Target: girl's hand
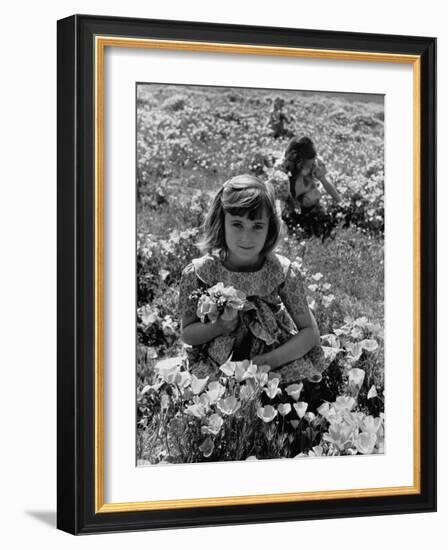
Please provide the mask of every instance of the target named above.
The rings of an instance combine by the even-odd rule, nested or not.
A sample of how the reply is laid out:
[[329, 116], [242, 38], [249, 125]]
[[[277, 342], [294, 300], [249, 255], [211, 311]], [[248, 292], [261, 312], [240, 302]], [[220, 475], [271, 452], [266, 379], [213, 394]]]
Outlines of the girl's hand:
[[226, 336], [230, 334], [236, 330], [238, 328], [239, 324], [239, 315], [236, 315], [233, 319], [229, 320], [224, 320], [220, 316], [216, 322], [216, 323], [221, 335], [225, 335]]

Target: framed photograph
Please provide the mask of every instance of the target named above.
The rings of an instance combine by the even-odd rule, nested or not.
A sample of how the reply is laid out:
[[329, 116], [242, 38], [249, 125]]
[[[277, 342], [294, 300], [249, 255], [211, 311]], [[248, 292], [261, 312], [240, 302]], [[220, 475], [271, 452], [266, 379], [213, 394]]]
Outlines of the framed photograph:
[[436, 510], [436, 104], [436, 40], [432, 38], [75, 15], [58, 22], [58, 528], [76, 534], [423, 512]]

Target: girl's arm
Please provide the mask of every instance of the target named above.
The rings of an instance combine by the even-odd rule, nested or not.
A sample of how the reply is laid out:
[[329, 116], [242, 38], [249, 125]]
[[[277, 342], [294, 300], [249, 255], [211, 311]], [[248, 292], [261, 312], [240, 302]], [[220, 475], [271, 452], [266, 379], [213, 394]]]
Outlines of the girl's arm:
[[198, 320], [197, 317], [195, 319], [184, 317], [182, 319], [181, 335], [184, 342], [189, 345], [196, 346], [204, 344], [221, 335], [227, 335], [234, 331], [238, 327], [239, 321], [238, 315], [236, 318], [230, 321], [224, 321], [219, 317], [215, 323], [203, 323]]
[[316, 158], [316, 159], [313, 171], [314, 176], [320, 181], [325, 189], [336, 202], [340, 202], [341, 198], [335, 187], [326, 179], [326, 173], [327, 169], [324, 163], [320, 158]]
[[325, 189], [332, 197], [336, 202], [340, 202], [341, 201], [341, 197], [334, 186], [327, 180], [325, 175], [322, 175], [319, 179]]

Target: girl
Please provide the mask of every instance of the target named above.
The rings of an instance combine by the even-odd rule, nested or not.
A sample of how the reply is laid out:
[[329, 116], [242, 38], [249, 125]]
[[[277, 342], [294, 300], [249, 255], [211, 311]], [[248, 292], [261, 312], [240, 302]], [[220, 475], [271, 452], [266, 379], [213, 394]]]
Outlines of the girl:
[[315, 146], [313, 142], [310, 138], [306, 137], [299, 138], [293, 137], [289, 142], [285, 151], [284, 156], [278, 167], [288, 175], [289, 183], [289, 194], [291, 198], [301, 206], [301, 210], [310, 209], [318, 205], [320, 200], [321, 194], [317, 187], [318, 180], [320, 181], [325, 189], [337, 203], [342, 199], [334, 186], [326, 179], [326, 168], [322, 160], [318, 158]]
[[[204, 237], [200, 245], [205, 255], [192, 261], [184, 270], [181, 278], [179, 306], [182, 326], [182, 340], [192, 347], [189, 354], [191, 371], [199, 377], [219, 377], [219, 367], [232, 355], [233, 360], [251, 359], [256, 365], [267, 365], [280, 376], [282, 383], [296, 381], [319, 373], [323, 368], [319, 355], [319, 331], [307, 303], [299, 267], [284, 257], [274, 253], [280, 232], [281, 223], [275, 208], [275, 198], [273, 188], [250, 175], [239, 175], [228, 180], [216, 194], [204, 223]], [[243, 292], [247, 299], [243, 310], [231, 320], [220, 318], [214, 323], [202, 323], [197, 316], [197, 290], [205, 290], [220, 282]]]

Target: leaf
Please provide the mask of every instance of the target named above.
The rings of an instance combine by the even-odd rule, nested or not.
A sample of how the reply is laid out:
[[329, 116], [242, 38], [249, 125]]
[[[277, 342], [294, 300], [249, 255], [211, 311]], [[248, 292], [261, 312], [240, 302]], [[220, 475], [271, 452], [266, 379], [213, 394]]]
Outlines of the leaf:
[[375, 385], [372, 385], [367, 395], [367, 399], [371, 399], [377, 397], [378, 397], [377, 391]]

